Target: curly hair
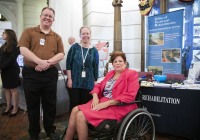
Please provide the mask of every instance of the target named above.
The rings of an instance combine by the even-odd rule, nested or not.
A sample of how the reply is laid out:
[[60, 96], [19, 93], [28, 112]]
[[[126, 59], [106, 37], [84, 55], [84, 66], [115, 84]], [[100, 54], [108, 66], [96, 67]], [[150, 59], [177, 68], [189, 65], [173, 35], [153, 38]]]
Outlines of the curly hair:
[[116, 58], [116, 57], [121, 56], [124, 61], [124, 62], [128, 62], [126, 61], [126, 57], [125, 53], [124, 53], [121, 51], [114, 51], [111, 55], [110, 60], [112, 64]]

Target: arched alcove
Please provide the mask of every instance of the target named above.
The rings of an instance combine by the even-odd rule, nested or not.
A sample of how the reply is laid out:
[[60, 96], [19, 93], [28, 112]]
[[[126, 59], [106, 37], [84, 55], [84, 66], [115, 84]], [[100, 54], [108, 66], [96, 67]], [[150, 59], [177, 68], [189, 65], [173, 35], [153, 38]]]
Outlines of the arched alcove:
[[12, 28], [17, 34], [17, 23], [15, 15], [12, 15], [14, 14], [10, 11], [4, 6], [0, 3], [0, 12], [9, 22], [10, 20], [12, 24]]
[[7, 20], [0, 12], [0, 21], [7, 21]]

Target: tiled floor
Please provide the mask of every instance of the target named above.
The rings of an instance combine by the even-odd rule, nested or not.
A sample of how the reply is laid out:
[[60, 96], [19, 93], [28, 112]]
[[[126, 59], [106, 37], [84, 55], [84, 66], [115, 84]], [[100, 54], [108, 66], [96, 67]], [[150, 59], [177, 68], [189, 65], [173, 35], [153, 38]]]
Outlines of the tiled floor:
[[[16, 117], [10, 118], [7, 117], [9, 116], [3, 116], [0, 114], [0, 140], [29, 140], [29, 136], [27, 131], [28, 129], [28, 123], [27, 112], [25, 112], [22, 110], [20, 110]], [[68, 118], [68, 114], [64, 114], [64, 115], [57, 117], [56, 120], [55, 124], [57, 127], [57, 133], [61, 135], [64, 131], [65, 127], [66, 127]], [[186, 140], [183, 138], [181, 138], [167, 135], [161, 134], [156, 134], [156, 140]], [[46, 135], [43, 129], [42, 130], [40, 135], [41, 139], [47, 140]], [[0, 106], [0, 113], [2, 112], [3, 108], [5, 108], [5, 106]]]

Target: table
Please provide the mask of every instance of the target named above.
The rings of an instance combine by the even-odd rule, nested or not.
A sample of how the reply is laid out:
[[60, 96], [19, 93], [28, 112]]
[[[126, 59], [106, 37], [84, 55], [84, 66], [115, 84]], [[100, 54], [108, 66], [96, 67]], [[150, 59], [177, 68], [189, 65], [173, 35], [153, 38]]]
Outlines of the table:
[[153, 118], [155, 124], [156, 130], [156, 132], [168, 134], [190, 138], [193, 138], [200, 139], [200, 100], [200, 91], [198, 90], [184, 89], [173, 89], [169, 87], [141, 87], [142, 95], [143, 105], [151, 114]]
[[[63, 114], [67, 112], [69, 112], [69, 105], [70, 101], [69, 98], [68, 91], [65, 86], [65, 79], [67, 78], [62, 75], [59, 75], [57, 85], [57, 97], [56, 112], [56, 116], [62, 115]], [[20, 77], [21, 82], [21, 86], [18, 87], [19, 93], [19, 108], [23, 110], [27, 111], [26, 103], [25, 98], [22, 82], [23, 79]], [[4, 91], [2, 91], [2, 99], [1, 103], [5, 103], [5, 98]]]

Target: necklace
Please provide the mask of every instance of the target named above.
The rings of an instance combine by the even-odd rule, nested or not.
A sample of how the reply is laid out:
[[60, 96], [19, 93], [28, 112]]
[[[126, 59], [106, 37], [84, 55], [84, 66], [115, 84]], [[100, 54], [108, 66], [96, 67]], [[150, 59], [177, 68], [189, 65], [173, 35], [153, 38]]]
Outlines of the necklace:
[[86, 53], [84, 57], [83, 50], [83, 48], [81, 47], [82, 56], [83, 66], [83, 71], [85, 68], [85, 61], [87, 57], [89, 49], [90, 48], [88, 48]]
[[113, 77], [114, 80], [117, 80], [120, 76], [120, 74], [115, 74]]

